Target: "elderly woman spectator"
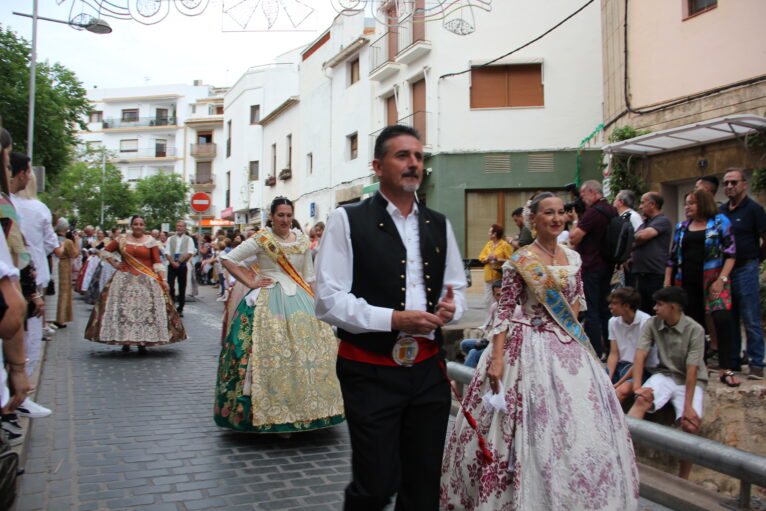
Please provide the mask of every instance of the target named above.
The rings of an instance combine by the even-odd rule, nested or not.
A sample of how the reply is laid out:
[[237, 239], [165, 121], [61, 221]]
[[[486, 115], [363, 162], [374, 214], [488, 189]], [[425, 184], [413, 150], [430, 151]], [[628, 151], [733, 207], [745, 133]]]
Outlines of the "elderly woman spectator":
[[736, 361], [737, 355], [731, 351], [733, 331], [731, 288], [729, 277], [735, 262], [736, 248], [730, 220], [720, 213], [711, 193], [701, 188], [686, 194], [684, 208], [687, 219], [676, 226], [672, 246], [667, 264], [664, 285], [681, 287], [688, 293], [688, 305], [684, 312], [701, 325], [705, 327], [705, 312], [710, 313], [717, 333], [721, 382], [731, 387], [741, 385], [733, 373], [739, 369]]
[[513, 248], [504, 238], [504, 228], [497, 224], [492, 224], [488, 233], [489, 240], [482, 250], [479, 256], [480, 262], [484, 264], [485, 304], [488, 310], [494, 301], [492, 287], [493, 282], [502, 278], [502, 274], [501, 270], [502, 266], [511, 256], [513, 252]]
[[54, 324], [57, 328], [65, 328], [67, 323], [72, 321], [73, 316], [72, 309], [72, 300], [73, 284], [72, 280], [73, 264], [76, 259], [79, 259], [80, 254], [78, 249], [79, 239], [75, 231], [69, 232], [69, 223], [67, 219], [62, 217], [57, 222], [54, 230], [58, 236], [61, 249], [61, 254], [58, 258], [58, 281], [56, 313]]

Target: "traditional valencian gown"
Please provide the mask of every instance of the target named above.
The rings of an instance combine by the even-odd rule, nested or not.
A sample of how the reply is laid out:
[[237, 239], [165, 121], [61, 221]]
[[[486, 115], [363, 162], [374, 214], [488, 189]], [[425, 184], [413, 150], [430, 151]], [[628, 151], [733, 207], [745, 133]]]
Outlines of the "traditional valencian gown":
[[270, 229], [266, 229], [254, 235], [222, 258], [248, 267], [257, 262], [260, 275], [274, 280], [273, 286], [253, 290], [237, 304], [230, 301], [236, 299], [233, 293], [227, 308], [230, 319], [220, 354], [214, 411], [215, 422], [220, 426], [240, 431], [264, 433], [283, 433], [305, 431], [333, 426], [344, 421], [343, 401], [335, 371], [338, 343], [329, 325], [318, 320], [315, 316], [313, 294], [307, 283], [315, 280], [309, 238], [298, 230], [293, 230], [297, 237], [296, 242], [286, 243], [277, 240]]
[[110, 242], [102, 251], [102, 258], [114, 258], [114, 252], [119, 251], [122, 260], [118, 269], [103, 290], [91, 314], [85, 333], [85, 338], [92, 341], [115, 345], [156, 346], [183, 341], [186, 337], [185, 329], [168, 293], [161, 286], [157, 271], [164, 271], [159, 255], [159, 244], [153, 237], [145, 235], [142, 242], [138, 243], [123, 236], [117, 240]]
[[502, 294], [499, 304], [498, 323], [492, 334], [507, 331], [504, 352], [505, 369], [502, 379], [506, 411], [483, 407], [482, 397], [491, 389], [486, 374], [492, 359], [492, 349], [485, 350], [465, 397], [465, 405], [476, 420], [494, 459], [491, 463], [483, 462], [477, 436], [461, 413], [448, 438], [442, 469], [441, 501], [444, 508], [450, 510], [579, 510], [630, 511], [638, 507], [638, 477], [632, 445], [624, 416], [607, 374], [594, 355], [581, 327], [571, 312], [571, 305], [577, 303], [584, 307], [579, 254], [564, 247], [569, 262], [567, 266], [544, 266], [526, 246], [515, 253], [504, 266]]

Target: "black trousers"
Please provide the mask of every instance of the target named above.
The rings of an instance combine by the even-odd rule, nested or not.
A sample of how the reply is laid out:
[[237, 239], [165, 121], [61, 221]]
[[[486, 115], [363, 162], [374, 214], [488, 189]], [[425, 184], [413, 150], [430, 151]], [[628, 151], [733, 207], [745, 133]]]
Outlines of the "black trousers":
[[[185, 263], [176, 268], [169, 264], [168, 267], [167, 277], [170, 295], [178, 304], [177, 308], [178, 312], [182, 312], [185, 302], [188, 269], [186, 263]], [[176, 278], [178, 281], [178, 294], [176, 297], [175, 288], [175, 284]]]
[[437, 355], [410, 368], [383, 366], [358, 362], [338, 357], [336, 367], [344, 401], [352, 448], [352, 480], [345, 490], [344, 511], [381, 511], [390, 501], [392, 494], [397, 494], [395, 510], [400, 511], [438, 511], [441, 464], [451, 403], [449, 385], [439, 365], [440, 356]]
[[636, 273], [636, 288], [640, 295], [640, 310], [650, 315], [654, 315], [654, 311], [653, 309], [655, 302], [652, 297], [654, 293], [663, 287], [664, 281], [664, 275], [660, 274], [646, 273]]

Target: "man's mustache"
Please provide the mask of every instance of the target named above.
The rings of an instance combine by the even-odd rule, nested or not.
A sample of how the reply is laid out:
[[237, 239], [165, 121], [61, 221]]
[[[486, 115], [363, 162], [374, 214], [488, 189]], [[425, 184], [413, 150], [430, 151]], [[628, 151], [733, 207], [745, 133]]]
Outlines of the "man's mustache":
[[407, 177], [411, 177], [418, 178], [419, 176], [418, 172], [416, 170], [412, 170], [402, 174], [403, 179], [404, 178]]

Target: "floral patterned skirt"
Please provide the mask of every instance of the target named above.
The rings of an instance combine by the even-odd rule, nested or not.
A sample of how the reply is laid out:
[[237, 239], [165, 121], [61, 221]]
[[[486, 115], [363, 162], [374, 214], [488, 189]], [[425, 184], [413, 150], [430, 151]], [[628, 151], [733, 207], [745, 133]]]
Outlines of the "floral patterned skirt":
[[117, 271], [111, 280], [104, 288], [91, 313], [85, 332], [85, 338], [92, 341], [114, 345], [155, 346], [183, 341], [187, 338], [184, 327], [170, 297], [155, 279], [142, 274], [135, 275], [127, 271]]
[[473, 379], [466, 392], [464, 403], [476, 420], [494, 458], [491, 464], [482, 463], [477, 436], [460, 413], [448, 438], [442, 466], [441, 501], [445, 509], [499, 511], [522, 510], [635, 510], [638, 505], [638, 476], [632, 444], [623, 413], [607, 375], [599, 363], [577, 342], [562, 343], [552, 330], [559, 327], [549, 323], [536, 327], [513, 322], [504, 346], [505, 370], [502, 378], [507, 412], [487, 411], [482, 405], [482, 396], [490, 390], [486, 374], [492, 358], [490, 350], [485, 350]]
[[255, 307], [249, 306], [243, 298], [234, 314], [220, 354], [214, 410], [214, 417], [217, 425], [239, 431], [265, 433], [298, 432], [330, 427], [345, 421], [341, 392], [335, 370], [338, 343], [329, 325], [315, 319], [313, 298], [300, 288], [294, 296], [285, 295], [278, 283], [273, 289], [261, 289]]

